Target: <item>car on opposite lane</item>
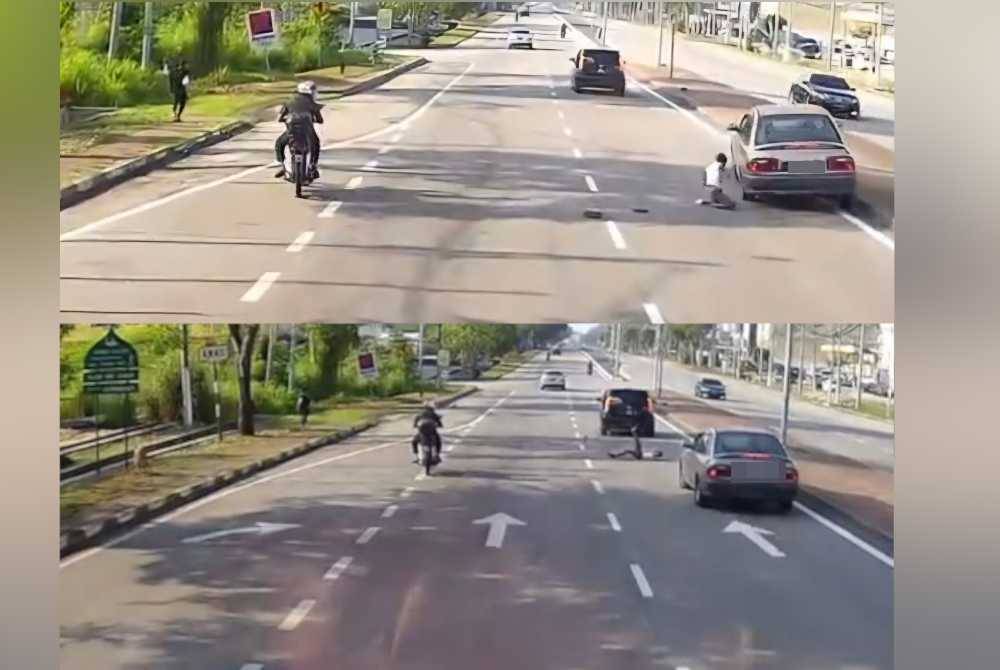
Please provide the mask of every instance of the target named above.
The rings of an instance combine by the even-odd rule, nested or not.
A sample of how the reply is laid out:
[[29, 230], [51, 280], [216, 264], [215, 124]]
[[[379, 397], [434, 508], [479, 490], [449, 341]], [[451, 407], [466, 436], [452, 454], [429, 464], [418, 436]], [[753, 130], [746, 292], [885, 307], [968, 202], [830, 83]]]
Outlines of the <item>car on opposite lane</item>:
[[694, 390], [694, 397], [703, 398], [726, 400], [726, 389], [724, 384], [720, 380], [712, 378], [701, 378], [696, 384]]
[[529, 49], [533, 49], [533, 37], [530, 29], [521, 27], [514, 27], [509, 30], [507, 36], [507, 48], [509, 49], [525, 47]]
[[625, 96], [625, 77], [619, 52], [611, 49], [594, 49], [586, 48], [579, 51], [576, 56], [569, 59], [573, 64], [571, 71], [571, 87], [573, 91], [579, 93], [585, 89], [609, 90], [620, 96]]
[[752, 200], [761, 195], [814, 195], [835, 197], [841, 206], [847, 208], [853, 203], [856, 186], [856, 170], [855, 161], [834, 119], [825, 109], [812, 105], [761, 105], [753, 107], [739, 122], [728, 125], [731, 137], [731, 153], [735, 174], [742, 188], [744, 200]]
[[543, 391], [550, 388], [566, 391], [566, 383], [565, 376], [562, 372], [553, 370], [545, 370], [540, 378], [539, 389]]
[[646, 390], [621, 388], [606, 390], [598, 400], [601, 404], [600, 425], [600, 435], [631, 434], [632, 430], [637, 427], [640, 437], [655, 437], [655, 419], [652, 400]]
[[788, 96], [788, 102], [792, 104], [810, 104], [822, 107], [835, 116], [840, 116], [860, 118], [860, 102], [853, 87], [843, 78], [835, 75], [812, 73], [807, 73], [802, 75], [791, 84]]
[[779, 439], [768, 431], [755, 428], [737, 428], [733, 429], [710, 429], [685, 442], [678, 462], [680, 487], [694, 490], [694, 502], [701, 507], [708, 507], [716, 501], [776, 501], [782, 511], [789, 511], [798, 494], [799, 484], [798, 470]]

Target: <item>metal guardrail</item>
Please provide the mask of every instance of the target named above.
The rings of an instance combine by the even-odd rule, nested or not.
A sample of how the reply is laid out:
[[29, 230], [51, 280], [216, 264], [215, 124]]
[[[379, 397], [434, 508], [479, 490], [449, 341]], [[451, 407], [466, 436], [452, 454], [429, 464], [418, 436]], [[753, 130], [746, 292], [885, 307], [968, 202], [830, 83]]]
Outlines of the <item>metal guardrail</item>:
[[154, 424], [150, 423], [107, 432], [98, 436], [90, 437], [59, 445], [60, 455], [66, 455], [89, 449], [94, 449], [98, 446], [104, 446], [125, 440], [127, 438], [139, 437], [168, 429], [172, 425], [165, 423]]

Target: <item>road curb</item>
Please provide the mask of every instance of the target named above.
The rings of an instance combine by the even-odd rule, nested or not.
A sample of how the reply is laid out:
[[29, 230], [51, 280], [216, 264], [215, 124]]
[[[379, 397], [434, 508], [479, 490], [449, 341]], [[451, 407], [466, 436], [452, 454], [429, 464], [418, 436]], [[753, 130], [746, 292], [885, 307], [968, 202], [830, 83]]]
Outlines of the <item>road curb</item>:
[[[184, 158], [195, 152], [251, 130], [256, 124], [248, 120], [237, 120], [178, 144], [166, 147], [103, 171], [61, 189], [60, 194], [60, 210], [76, 205], [127, 181]], [[385, 72], [357, 83], [337, 93], [336, 99], [346, 97], [371, 90], [404, 73], [428, 63], [427, 59], [420, 57], [391, 68]], [[249, 114], [250, 119], [257, 119], [261, 110]]]
[[283, 450], [280, 454], [266, 457], [241, 467], [217, 474], [210, 478], [174, 491], [110, 517], [82, 527], [68, 529], [60, 533], [60, 557], [64, 558], [82, 550], [101, 543], [113, 536], [147, 522], [194, 501], [256, 474], [323, 447], [340, 442], [376, 426], [379, 420], [363, 422], [348, 429], [309, 440], [298, 446]]

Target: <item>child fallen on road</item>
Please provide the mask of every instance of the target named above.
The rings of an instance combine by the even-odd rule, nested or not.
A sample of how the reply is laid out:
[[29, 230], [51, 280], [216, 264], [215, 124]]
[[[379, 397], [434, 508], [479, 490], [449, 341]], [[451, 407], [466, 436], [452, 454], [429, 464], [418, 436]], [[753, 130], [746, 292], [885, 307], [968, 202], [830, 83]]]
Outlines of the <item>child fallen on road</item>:
[[696, 200], [697, 205], [710, 205], [722, 209], [735, 209], [735, 202], [724, 193], [721, 184], [725, 172], [727, 159], [724, 153], [718, 153], [715, 161], [706, 167], [704, 173], [704, 186], [707, 197]]

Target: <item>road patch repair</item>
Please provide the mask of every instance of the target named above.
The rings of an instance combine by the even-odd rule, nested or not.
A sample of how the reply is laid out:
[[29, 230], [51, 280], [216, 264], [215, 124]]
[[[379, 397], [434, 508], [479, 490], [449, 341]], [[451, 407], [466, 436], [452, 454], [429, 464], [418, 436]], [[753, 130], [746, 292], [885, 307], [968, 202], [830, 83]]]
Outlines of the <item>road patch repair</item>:
[[[126, 532], [194, 502], [294, 459], [341, 442], [377, 426], [399, 414], [390, 413], [374, 420], [363, 421], [346, 429], [333, 431], [310, 438], [266, 456], [252, 460], [242, 466], [219, 471], [186, 486], [157, 495], [104, 516], [97, 515], [83, 523], [60, 529], [60, 557], [65, 558], [87, 548], [102, 544]], [[445, 407], [480, 390], [471, 386], [439, 400], [439, 406]]]

